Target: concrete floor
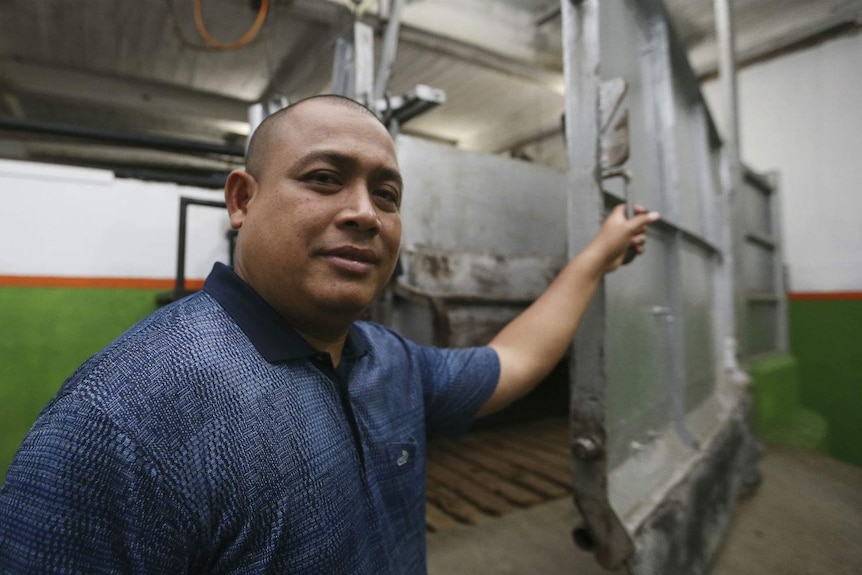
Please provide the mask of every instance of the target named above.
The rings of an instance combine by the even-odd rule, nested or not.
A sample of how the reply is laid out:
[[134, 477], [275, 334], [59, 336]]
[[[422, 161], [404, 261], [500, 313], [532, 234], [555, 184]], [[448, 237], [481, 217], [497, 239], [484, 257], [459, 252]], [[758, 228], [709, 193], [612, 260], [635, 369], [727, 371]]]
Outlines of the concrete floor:
[[[774, 445], [768, 448], [761, 462], [764, 480], [758, 491], [739, 505], [712, 575], [862, 575], [862, 469], [810, 452]], [[428, 536], [428, 566], [430, 575], [574, 575], [600, 575], [607, 573], [596, 565], [591, 555], [576, 549], [569, 535], [576, 516], [570, 499], [565, 498], [486, 521], [479, 525], [457, 528]]]

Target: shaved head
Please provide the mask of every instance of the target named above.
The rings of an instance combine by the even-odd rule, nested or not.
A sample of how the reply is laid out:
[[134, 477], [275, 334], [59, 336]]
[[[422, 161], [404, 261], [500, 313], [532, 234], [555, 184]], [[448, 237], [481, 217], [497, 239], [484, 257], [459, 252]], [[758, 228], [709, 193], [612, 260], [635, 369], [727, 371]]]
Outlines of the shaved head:
[[267, 153], [270, 146], [275, 129], [284, 121], [289, 121], [289, 117], [296, 109], [309, 102], [321, 102], [355, 110], [380, 121], [376, 114], [366, 106], [352, 99], [343, 96], [332, 94], [324, 94], [309, 97], [298, 101], [268, 116], [255, 130], [251, 137], [246, 154], [245, 167], [246, 172], [256, 177], [261, 176], [267, 161]]
[[252, 135], [245, 170], [234, 170], [228, 177], [224, 190], [231, 226], [238, 231], [235, 256], [235, 271], [290, 324], [305, 336], [320, 339], [344, 337], [351, 323], [357, 320], [390, 278], [399, 253], [401, 232], [400, 206], [403, 186], [393, 140], [381, 121], [367, 107], [340, 96], [323, 96], [305, 99], [268, 117]]

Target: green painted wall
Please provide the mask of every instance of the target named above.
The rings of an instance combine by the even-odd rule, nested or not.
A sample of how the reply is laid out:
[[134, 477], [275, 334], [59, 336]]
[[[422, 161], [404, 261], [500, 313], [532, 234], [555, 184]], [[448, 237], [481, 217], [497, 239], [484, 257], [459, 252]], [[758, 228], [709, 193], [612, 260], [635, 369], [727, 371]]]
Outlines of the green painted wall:
[[754, 382], [753, 391], [755, 406], [755, 418], [758, 432], [763, 440], [790, 445], [798, 448], [822, 451], [827, 451], [828, 422], [823, 415], [811, 409], [806, 409], [801, 403], [800, 372], [798, 359], [787, 353], [777, 353], [772, 355], [752, 361], [746, 367]]
[[[156, 309], [156, 291], [127, 289], [0, 288], [0, 482], [4, 477], [15, 451], [40, 411], [66, 378], [85, 360], [137, 321]], [[794, 357], [799, 397], [802, 406], [821, 414], [828, 421], [827, 454], [862, 467], [862, 300], [834, 301], [790, 301], [791, 352]], [[788, 398], [773, 395], [767, 417], [772, 418]], [[789, 366], [771, 365], [764, 373], [783, 373]]]
[[0, 481], [5, 479], [7, 468], [18, 446], [42, 408], [56, 392], [64, 380], [84, 361], [137, 321], [156, 309], [156, 291], [129, 289], [4, 288], [0, 288]]
[[822, 414], [828, 421], [827, 453], [836, 458], [862, 467], [862, 300], [792, 300], [789, 305], [791, 352], [798, 360], [800, 372], [800, 397], [803, 405]]

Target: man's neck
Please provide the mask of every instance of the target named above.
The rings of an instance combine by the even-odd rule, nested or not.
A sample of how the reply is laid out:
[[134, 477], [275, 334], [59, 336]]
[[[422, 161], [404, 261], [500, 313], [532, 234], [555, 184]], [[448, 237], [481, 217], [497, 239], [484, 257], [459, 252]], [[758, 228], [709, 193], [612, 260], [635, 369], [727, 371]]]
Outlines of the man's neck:
[[337, 367], [341, 359], [347, 335], [347, 331], [337, 336], [327, 336], [313, 335], [301, 330], [294, 328], [300, 336], [304, 339], [313, 347], [319, 351], [325, 352], [330, 355], [333, 367]]

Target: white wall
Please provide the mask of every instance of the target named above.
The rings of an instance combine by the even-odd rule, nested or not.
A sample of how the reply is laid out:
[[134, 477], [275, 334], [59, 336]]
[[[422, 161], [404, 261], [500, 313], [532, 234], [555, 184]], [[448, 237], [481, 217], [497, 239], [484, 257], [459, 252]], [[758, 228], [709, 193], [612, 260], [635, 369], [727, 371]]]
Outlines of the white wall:
[[[217, 201], [223, 200], [222, 193], [162, 183], [154, 183], [114, 178], [113, 173], [107, 171], [14, 161], [0, 160], [0, 195], [3, 217], [0, 229], [0, 275], [105, 278], [169, 279], [175, 277], [178, 234], [179, 197], [184, 196]], [[227, 261], [227, 215], [223, 209], [191, 206], [189, 210], [186, 277], [192, 279], [205, 278], [214, 261]]]
[[[778, 170], [782, 196], [785, 259], [789, 265], [790, 292], [862, 291], [862, 34], [836, 38], [816, 46], [742, 69], [738, 75], [742, 160], [757, 171]], [[703, 86], [704, 94], [719, 125], [723, 125], [719, 83], [712, 80]]]

